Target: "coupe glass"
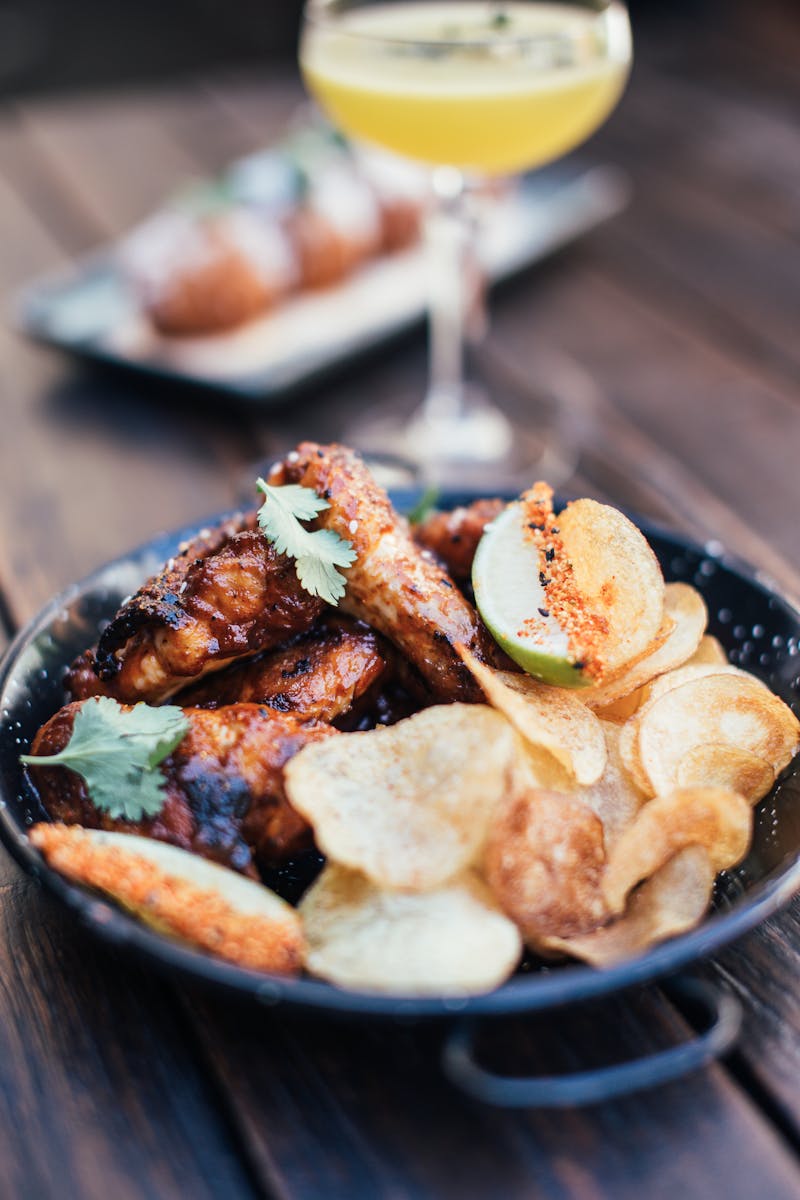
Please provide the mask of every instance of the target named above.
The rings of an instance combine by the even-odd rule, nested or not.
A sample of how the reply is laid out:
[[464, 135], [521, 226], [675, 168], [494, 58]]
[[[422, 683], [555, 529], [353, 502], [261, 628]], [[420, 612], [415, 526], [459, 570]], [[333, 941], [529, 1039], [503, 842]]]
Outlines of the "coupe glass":
[[412, 460], [430, 480], [467, 482], [488, 470], [511, 477], [537, 457], [531, 447], [542, 442], [537, 429], [513, 421], [489, 399], [486, 389], [465, 373], [465, 346], [486, 328], [471, 186], [534, 168], [562, 156], [586, 139], [609, 115], [624, 88], [632, 55], [627, 9], [617, 0], [584, 0], [489, 2], [485, 0], [309, 0], [305, 10], [299, 59], [306, 84], [335, 125], [349, 136], [430, 165], [434, 206], [427, 223], [430, 261], [430, 377], [423, 405], [403, 423], [362, 421], [356, 441], [363, 447]]

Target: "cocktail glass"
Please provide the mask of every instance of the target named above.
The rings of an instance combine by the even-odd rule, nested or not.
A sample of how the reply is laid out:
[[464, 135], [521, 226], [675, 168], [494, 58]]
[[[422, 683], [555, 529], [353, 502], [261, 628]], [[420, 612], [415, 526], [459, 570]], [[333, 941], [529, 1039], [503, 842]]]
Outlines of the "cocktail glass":
[[509, 4], [480, 0], [309, 0], [305, 12], [299, 59], [306, 84], [334, 124], [349, 136], [430, 165], [434, 203], [427, 225], [431, 271], [430, 302], [430, 377], [423, 405], [404, 422], [361, 422], [359, 444], [412, 460], [432, 480], [469, 482], [488, 470], [510, 476], [530, 458], [533, 431], [523, 422], [515, 423], [491, 401], [485, 388], [465, 372], [465, 346], [485, 323], [476, 221], [470, 204], [471, 184], [526, 171], [561, 157], [585, 140], [609, 115], [624, 88], [631, 60], [631, 38], [627, 12], [620, 0], [510, 0]]

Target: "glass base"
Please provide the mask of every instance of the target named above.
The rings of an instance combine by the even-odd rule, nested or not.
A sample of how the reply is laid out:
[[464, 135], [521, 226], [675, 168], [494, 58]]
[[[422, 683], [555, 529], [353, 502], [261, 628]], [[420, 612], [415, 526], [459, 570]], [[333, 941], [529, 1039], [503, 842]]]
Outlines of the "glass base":
[[[457, 411], [443, 403], [427, 403], [406, 417], [362, 418], [344, 433], [343, 440], [359, 449], [388, 483], [402, 477], [403, 481], [456, 489], [527, 488], [535, 479], [544, 479], [555, 487], [562, 486], [576, 471], [581, 446], [590, 435], [591, 411], [585, 375], [575, 364], [560, 361], [546, 364], [542, 381], [522, 380], [504, 362], [500, 371], [495, 366], [481, 372], [487, 383], [468, 385]], [[499, 408], [489, 398], [490, 394], [507, 400], [507, 407]]]
[[514, 443], [512, 424], [502, 411], [492, 405], [482, 391], [473, 387], [467, 387], [460, 403], [458, 416], [445, 415], [448, 406], [437, 403], [438, 398], [433, 397], [413, 415], [404, 428], [402, 436], [407, 456], [421, 464], [447, 462], [466, 464], [496, 463], [508, 458]]

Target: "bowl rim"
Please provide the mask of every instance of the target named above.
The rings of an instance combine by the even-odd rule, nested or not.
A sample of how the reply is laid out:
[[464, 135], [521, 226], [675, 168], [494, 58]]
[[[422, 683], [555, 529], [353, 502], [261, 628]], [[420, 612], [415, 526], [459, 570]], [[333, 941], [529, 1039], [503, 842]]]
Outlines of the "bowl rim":
[[[457, 1015], [494, 1016], [556, 1008], [584, 1000], [606, 996], [665, 977], [722, 949], [783, 908], [800, 889], [800, 845], [793, 860], [778, 866], [727, 909], [710, 913], [700, 925], [634, 958], [601, 970], [585, 964], [572, 964], [516, 975], [492, 992], [469, 996], [398, 996], [341, 989], [323, 980], [262, 974], [220, 960], [154, 932], [108, 900], [64, 878], [46, 864], [10, 811], [6, 779], [0, 776], [0, 840], [24, 870], [42, 881], [48, 891], [62, 901], [94, 934], [113, 945], [127, 949], [161, 970], [251, 998], [268, 1007], [278, 1004], [345, 1016], [367, 1015], [400, 1018], [451, 1018]], [[172, 531], [162, 532], [103, 565], [55, 595], [14, 637], [0, 664], [0, 700], [13, 680], [21, 656], [67, 606], [101, 586], [109, 571], [163, 553], [167, 558], [177, 545], [201, 529], [231, 515], [229, 511]], [[635, 518], [643, 533], [671, 544], [677, 552], [688, 551], [709, 557], [778, 604], [800, 625], [800, 608], [760, 572], [711, 542], [705, 547], [655, 523]], [[442, 500], [460, 502], [465, 493], [451, 493]]]

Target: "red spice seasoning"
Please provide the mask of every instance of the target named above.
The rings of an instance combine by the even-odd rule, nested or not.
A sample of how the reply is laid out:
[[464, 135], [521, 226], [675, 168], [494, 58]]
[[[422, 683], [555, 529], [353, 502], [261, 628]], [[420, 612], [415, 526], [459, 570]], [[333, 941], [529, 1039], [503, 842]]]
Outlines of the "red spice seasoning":
[[[539, 580], [546, 598], [546, 607], [537, 610], [540, 617], [552, 616], [566, 635], [571, 662], [591, 678], [598, 679], [602, 676], [604, 668], [600, 650], [609, 626], [604, 616], [590, 610], [585, 599], [576, 589], [573, 568], [561, 539], [553, 506], [553, 490], [547, 483], [537, 481], [521, 498], [526, 537], [536, 546], [539, 556]], [[520, 633], [534, 641], [541, 640], [539, 621], [533, 617], [526, 621]]]

